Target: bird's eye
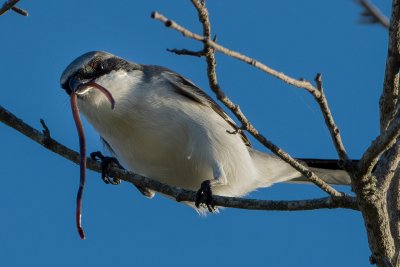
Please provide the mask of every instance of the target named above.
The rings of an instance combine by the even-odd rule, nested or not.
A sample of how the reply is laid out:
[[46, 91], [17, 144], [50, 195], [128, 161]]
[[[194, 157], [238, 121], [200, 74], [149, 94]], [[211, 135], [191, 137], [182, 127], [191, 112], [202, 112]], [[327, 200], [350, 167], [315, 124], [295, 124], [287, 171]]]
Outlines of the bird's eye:
[[90, 65], [93, 70], [97, 71], [101, 71], [105, 69], [105, 66], [103, 62], [97, 61], [93, 61]]

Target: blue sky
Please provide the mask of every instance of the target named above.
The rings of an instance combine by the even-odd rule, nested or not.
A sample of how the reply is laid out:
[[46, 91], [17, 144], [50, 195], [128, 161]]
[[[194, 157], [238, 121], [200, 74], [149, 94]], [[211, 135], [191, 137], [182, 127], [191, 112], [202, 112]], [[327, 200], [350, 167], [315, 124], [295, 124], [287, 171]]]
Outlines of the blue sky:
[[[75, 228], [75, 199], [79, 175], [78, 166], [50, 152], [13, 130], [0, 124], [1, 150], [0, 176], [2, 180], [0, 191], [0, 266], [283, 266], [367, 266], [370, 254], [361, 214], [346, 210], [324, 210], [301, 212], [272, 212], [225, 209], [220, 214], [201, 217], [190, 208], [160, 196], [150, 200], [143, 198], [131, 184], [124, 183], [119, 186], [107, 186], [99, 179], [99, 174], [89, 171], [83, 202], [84, 208], [83, 223], [88, 239], [81, 242]], [[30, 16], [26, 18], [10, 12], [0, 18], [2, 29], [0, 76], [2, 82], [0, 104], [36, 128], [40, 128], [39, 118], [45, 120], [54, 138], [72, 148], [78, 150], [78, 140], [71, 114], [67, 95], [60, 89], [59, 78], [64, 68], [76, 57], [90, 50], [104, 50], [138, 63], [162, 65], [184, 75], [208, 92], [205, 63], [202, 59], [178, 56], [166, 52], [166, 48], [201, 49], [201, 44], [186, 39], [179, 34], [150, 19], [150, 13], [156, 10], [196, 32], [201, 32], [196, 13], [189, 1], [90, 1], [22, 1], [19, 6], [29, 10]], [[312, 80], [318, 71], [323, 74], [326, 93], [349, 155], [358, 159], [379, 132], [378, 100], [382, 86], [388, 33], [380, 26], [359, 24], [360, 8], [352, 1], [293, 1], [208, 1], [214, 33], [221, 44], [246, 54], [294, 77]], [[298, 157], [337, 158], [317, 105], [306, 92], [287, 86], [278, 80], [233, 59], [218, 54], [218, 76], [222, 88], [237, 103], [260, 131], [292, 155]], [[252, 193], [250, 197], [262, 199], [295, 199], [320, 197], [326, 195], [314, 186], [280, 184]], [[89, 152], [101, 147], [97, 133], [86, 123]], [[389, 0], [379, 6], [389, 15]], [[254, 142], [255, 148], [264, 149]]]

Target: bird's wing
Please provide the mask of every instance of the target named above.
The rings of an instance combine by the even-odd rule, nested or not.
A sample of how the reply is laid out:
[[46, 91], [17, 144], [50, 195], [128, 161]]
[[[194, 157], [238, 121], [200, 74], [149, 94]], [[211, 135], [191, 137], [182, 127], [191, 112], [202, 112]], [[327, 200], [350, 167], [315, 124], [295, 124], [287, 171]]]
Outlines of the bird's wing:
[[116, 154], [109, 143], [107, 141], [104, 137], [100, 136], [100, 139], [105, 149], [114, 156], [116, 156]]
[[220, 116], [236, 131], [240, 134], [242, 139], [246, 146], [251, 147], [251, 143], [247, 137], [244, 133], [222, 108], [208, 95], [189, 80], [176, 73], [169, 70], [164, 70], [161, 75], [167, 80], [169, 84], [173, 86], [177, 93], [189, 99], [198, 103], [209, 107]]

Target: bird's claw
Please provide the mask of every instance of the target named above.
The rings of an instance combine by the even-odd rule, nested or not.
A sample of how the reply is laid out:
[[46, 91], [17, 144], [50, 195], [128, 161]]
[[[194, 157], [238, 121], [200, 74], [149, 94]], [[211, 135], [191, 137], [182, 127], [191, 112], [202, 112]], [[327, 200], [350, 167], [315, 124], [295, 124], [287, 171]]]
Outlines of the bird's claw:
[[199, 189], [196, 194], [195, 205], [198, 208], [203, 205], [207, 207], [208, 211], [212, 213], [216, 211], [216, 208], [213, 202], [212, 195], [211, 185], [210, 180], [203, 181]]
[[113, 157], [109, 157], [103, 156], [101, 152], [97, 151], [98, 152], [91, 152], [90, 157], [94, 160], [100, 160], [101, 164], [102, 171], [102, 175], [101, 176], [103, 181], [107, 184], [117, 185], [121, 183], [121, 180], [117, 178], [111, 177], [110, 174], [111, 168], [114, 167], [123, 168], [117, 159]]
[[[117, 167], [121, 169], [124, 169], [117, 159], [113, 157], [109, 157], [103, 156], [101, 152], [99, 151], [95, 151], [97, 152], [92, 152], [90, 155], [93, 160], [99, 160], [101, 161], [102, 173], [102, 180], [107, 184], [117, 185], [121, 183], [121, 180], [117, 178], [112, 177], [111, 178], [109, 174], [112, 167]], [[151, 198], [154, 196], [154, 192], [144, 187], [143, 187], [136, 185], [134, 186], [139, 190], [141, 194], [149, 198]]]

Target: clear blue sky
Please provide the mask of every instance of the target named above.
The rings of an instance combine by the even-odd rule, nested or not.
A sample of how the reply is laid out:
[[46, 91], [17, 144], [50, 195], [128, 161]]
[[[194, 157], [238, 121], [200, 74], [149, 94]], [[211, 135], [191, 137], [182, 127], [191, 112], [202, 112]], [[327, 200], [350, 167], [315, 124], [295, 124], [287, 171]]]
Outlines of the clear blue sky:
[[[131, 184], [124, 183], [119, 186], [107, 186], [100, 179], [99, 174], [89, 171], [83, 203], [84, 207], [83, 222], [88, 239], [81, 242], [75, 228], [75, 200], [79, 176], [78, 166], [52, 153], [11, 129], [0, 124], [1, 150], [0, 176], [2, 183], [0, 187], [0, 266], [293, 266], [368, 266], [369, 249], [362, 219], [360, 213], [344, 210], [324, 210], [304, 212], [272, 212], [225, 209], [220, 214], [202, 217], [190, 208], [160, 196], [150, 200], [143, 198]], [[54, 138], [72, 148], [78, 149], [78, 140], [71, 114], [67, 95], [60, 89], [59, 78], [64, 68], [76, 57], [90, 50], [104, 50], [138, 63], [162, 65], [181, 73], [209, 92], [203, 59], [177, 56], [166, 52], [166, 48], [201, 49], [201, 44], [185, 39], [177, 33], [150, 19], [150, 12], [157, 10], [196, 32], [201, 32], [196, 13], [189, 1], [77, 1], [22, 1], [20, 6], [29, 10], [30, 16], [26, 18], [10, 12], [0, 18], [2, 28], [0, 73], [1, 81], [0, 104], [37, 128], [41, 128], [39, 118], [45, 120]], [[214, 30], [221, 44], [254, 57], [277, 69], [297, 78], [312, 80], [317, 72], [322, 72], [329, 102], [350, 156], [357, 159], [379, 132], [378, 100], [382, 86], [388, 33], [382, 27], [359, 24], [360, 9], [352, 0], [330, 1], [293, 1], [208, 1]], [[336, 154], [317, 106], [309, 95], [232, 59], [218, 54], [218, 73], [221, 86], [232, 99], [237, 102], [259, 130], [292, 155], [299, 157], [335, 158]], [[252, 193], [250, 197], [264, 199], [295, 199], [321, 197], [325, 194], [311, 185], [295, 185], [281, 184]], [[89, 151], [101, 149], [98, 135], [85, 123]], [[384, 1], [383, 12], [389, 13], [389, 1]]]

